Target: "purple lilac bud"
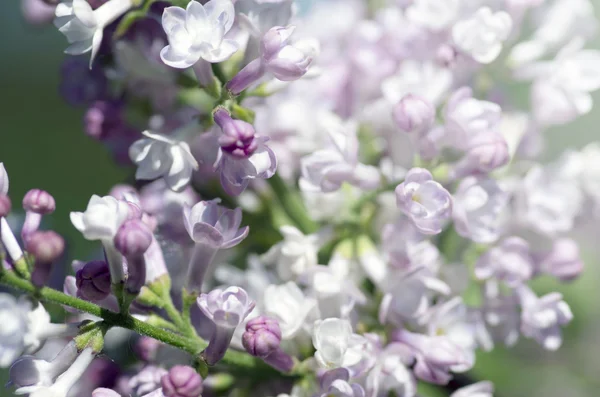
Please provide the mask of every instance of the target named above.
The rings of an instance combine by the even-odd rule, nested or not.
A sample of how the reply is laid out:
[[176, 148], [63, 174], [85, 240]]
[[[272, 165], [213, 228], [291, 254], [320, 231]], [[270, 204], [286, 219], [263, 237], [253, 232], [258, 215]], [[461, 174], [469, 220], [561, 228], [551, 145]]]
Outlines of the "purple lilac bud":
[[435, 109], [432, 103], [425, 99], [412, 94], [408, 94], [394, 107], [393, 114], [394, 119], [399, 128], [406, 132], [421, 132], [427, 130], [432, 126], [435, 119]]
[[395, 190], [396, 198], [398, 207], [406, 214], [421, 233], [428, 234], [437, 234], [441, 232], [444, 222], [451, 216], [452, 210], [452, 197], [448, 191], [440, 184], [434, 181], [432, 175], [428, 170], [420, 168], [413, 168], [407, 174], [404, 182], [397, 186]]
[[313, 43], [305, 42], [300, 42], [293, 45], [289, 44], [289, 39], [296, 27], [291, 26], [285, 27], [275, 26], [268, 31], [263, 37], [261, 44], [261, 56], [267, 70], [273, 74], [278, 80], [285, 81], [291, 81], [296, 80], [305, 75], [317, 51]]
[[38, 189], [33, 189], [28, 191], [24, 197], [23, 202], [23, 207], [26, 211], [41, 214], [43, 215], [53, 213], [56, 207], [55, 201], [52, 195], [45, 191]]
[[533, 261], [528, 242], [519, 237], [508, 237], [495, 247], [492, 248], [479, 258], [475, 266], [475, 275], [477, 279], [484, 280], [495, 278], [503, 281], [512, 287], [531, 279], [535, 267]]
[[142, 360], [148, 362], [154, 361], [156, 358], [157, 352], [160, 347], [162, 343], [153, 338], [142, 336], [137, 341], [135, 347], [135, 351], [138, 357]]
[[265, 73], [265, 68], [261, 59], [255, 59], [247, 65], [234, 76], [226, 85], [226, 89], [233, 95], [238, 95], [250, 86], [258, 81]]
[[455, 165], [452, 174], [453, 178], [460, 178], [470, 175], [485, 174], [505, 165], [509, 162], [510, 156], [507, 142], [499, 133], [493, 132], [481, 132], [471, 139], [468, 146], [466, 155]]
[[224, 290], [216, 289], [207, 294], [201, 294], [197, 301], [198, 305], [205, 316], [215, 324], [215, 328], [209, 342], [209, 344], [202, 354], [208, 364], [212, 365], [222, 359], [231, 342], [235, 329], [248, 315], [254, 309], [255, 303], [249, 297], [246, 291], [238, 287], [230, 287]]
[[186, 282], [186, 288], [191, 292], [200, 292], [205, 274], [214, 257], [219, 249], [231, 248], [238, 244], [247, 236], [249, 231], [248, 227], [240, 228], [242, 217], [242, 212], [240, 208], [231, 210], [218, 205], [218, 200], [199, 202], [191, 208], [184, 206], [184, 225], [195, 245], [188, 269], [188, 276]]
[[549, 274], [562, 281], [570, 281], [578, 277], [583, 270], [584, 264], [581, 258], [578, 244], [573, 239], [567, 238], [559, 238], [554, 242], [550, 251], [538, 257], [536, 261], [538, 269], [541, 272]]
[[53, 19], [55, 15], [56, 4], [49, 4], [42, 0], [21, 0], [21, 10], [24, 17], [27, 22], [34, 25], [44, 25], [50, 23]]
[[27, 251], [35, 257], [35, 265], [31, 279], [32, 283], [38, 287], [45, 286], [49, 278], [53, 263], [63, 254], [65, 246], [65, 242], [63, 238], [55, 232], [51, 231], [37, 231], [29, 235], [26, 246]]
[[0, 217], [4, 217], [8, 215], [10, 212], [12, 207], [10, 198], [6, 195], [2, 194], [0, 194]]
[[290, 372], [293, 368], [295, 364], [293, 359], [290, 355], [285, 352], [280, 348], [278, 348], [267, 356], [263, 358], [264, 362], [281, 372], [286, 373]]
[[200, 397], [203, 390], [203, 384], [201, 376], [192, 368], [188, 366], [180, 366], [182, 365], [174, 367], [169, 370], [168, 374], [164, 375], [161, 379], [162, 390], [165, 397]]
[[153, 242], [153, 236], [148, 226], [141, 219], [130, 219], [123, 223], [117, 232], [114, 239], [115, 248], [124, 255], [127, 260], [128, 268], [128, 276], [126, 282], [126, 290], [133, 294], [137, 294], [145, 283], [146, 279], [146, 262], [144, 256], [145, 253]]
[[281, 340], [281, 331], [278, 322], [274, 319], [264, 316], [260, 316], [249, 321], [246, 325], [246, 331], [242, 337], [242, 343], [247, 352], [254, 356], [261, 357], [265, 357], [272, 353], [280, 346]]
[[54, 198], [48, 192], [38, 189], [32, 189], [25, 194], [23, 201], [23, 207], [26, 211], [26, 217], [21, 232], [22, 239], [26, 242], [31, 234], [38, 230], [43, 215], [54, 212], [56, 206]]
[[241, 120], [236, 120], [232, 119], [228, 111], [224, 109], [220, 108], [214, 114], [215, 123], [222, 129], [223, 134], [219, 138], [219, 145], [224, 152], [239, 158], [247, 158], [252, 155], [259, 145], [255, 139], [255, 132], [254, 127], [250, 124]]
[[95, 302], [105, 299], [111, 292], [111, 285], [110, 270], [108, 264], [104, 261], [92, 261], [85, 264], [76, 274], [76, 285], [78, 289], [77, 294], [83, 298]]
[[532, 338], [542, 345], [545, 349], [553, 351], [558, 349], [562, 343], [562, 336], [561, 327], [567, 324], [574, 318], [570, 308], [566, 302], [564, 302], [560, 293], [550, 293], [541, 297], [537, 297], [533, 291], [526, 285], [520, 285], [516, 288], [521, 304], [521, 332], [527, 337]]

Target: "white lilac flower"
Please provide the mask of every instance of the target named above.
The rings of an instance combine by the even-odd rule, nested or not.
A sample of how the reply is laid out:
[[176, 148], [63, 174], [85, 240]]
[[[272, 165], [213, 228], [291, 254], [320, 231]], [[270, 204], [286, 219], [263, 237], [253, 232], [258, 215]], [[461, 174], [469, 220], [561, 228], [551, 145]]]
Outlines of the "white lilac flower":
[[448, 191], [440, 184], [434, 181], [430, 172], [421, 168], [413, 168], [407, 174], [404, 182], [396, 187], [395, 192], [398, 206], [403, 213], [407, 215], [420, 232], [427, 234], [437, 234], [441, 232], [444, 222], [450, 218], [452, 211], [452, 197]]
[[531, 92], [531, 102], [535, 121], [542, 126], [546, 126], [566, 124], [591, 111], [593, 104], [591, 93], [600, 89], [600, 50], [583, 49], [584, 41], [578, 36], [559, 51], [554, 60], [545, 62], [538, 62], [525, 66], [517, 71], [517, 78], [534, 80]]
[[301, 164], [303, 177], [315, 185], [319, 186], [323, 192], [331, 192], [339, 190], [344, 182], [365, 189], [375, 189], [380, 183], [380, 175], [376, 167], [360, 163], [358, 159], [358, 152], [357, 123], [350, 121], [345, 123], [338, 117], [330, 113], [324, 113], [321, 118], [322, 126], [331, 139], [332, 147], [317, 151], [303, 158]]
[[60, 375], [50, 386], [41, 386], [22, 392], [25, 393], [29, 393], [29, 397], [66, 397], [75, 384], [80, 379], [95, 357], [97, 353], [93, 352], [92, 348], [86, 348], [81, 352], [67, 370]]
[[185, 142], [176, 140], [160, 134], [145, 130], [142, 134], [147, 137], [137, 141], [130, 147], [129, 152], [130, 158], [138, 167], [136, 171], [136, 179], [141, 180], [152, 180], [163, 177], [169, 188], [175, 191], [182, 191], [190, 182], [193, 171], [198, 169], [198, 163], [191, 154], [189, 145]]
[[249, 227], [240, 227], [242, 216], [242, 212], [240, 208], [232, 210], [223, 207], [218, 204], [220, 200], [202, 201], [196, 204], [192, 208], [184, 206], [183, 213], [184, 225], [195, 246], [191, 257], [186, 280], [186, 288], [191, 292], [199, 292], [202, 286], [205, 274], [213, 259], [219, 250], [233, 247], [240, 243], [248, 234]]
[[121, 254], [117, 252], [114, 246], [113, 240], [118, 230], [128, 217], [130, 208], [126, 201], [118, 200], [111, 196], [100, 197], [96, 195], [92, 195], [85, 212], [71, 212], [70, 217], [72, 223], [83, 235], [87, 240], [100, 240], [103, 244], [110, 268], [112, 282], [116, 283], [124, 280], [125, 276]]
[[164, 10], [162, 20], [163, 29], [167, 35], [169, 43], [161, 52], [160, 56], [165, 64], [177, 68], [187, 68], [192, 66], [201, 59], [213, 63], [221, 62], [230, 58], [238, 49], [238, 44], [233, 40], [223, 38], [233, 26], [235, 16], [234, 5], [230, 0], [211, 0], [203, 5], [196, 1], [189, 1], [186, 10], [179, 7], [169, 7]]
[[350, 372], [345, 368], [339, 368], [326, 372], [322, 377], [320, 383], [320, 390], [317, 396], [322, 397], [365, 397], [365, 392], [362, 386], [357, 383], [350, 383]]
[[453, 217], [455, 224], [456, 231], [462, 236], [479, 243], [491, 243], [497, 240], [502, 230], [502, 212], [507, 209], [508, 199], [508, 194], [504, 191], [498, 185], [493, 179], [471, 177], [464, 178], [454, 195]]
[[114, 21], [129, 10], [132, 6], [132, 0], [110, 0], [101, 5], [98, 9], [94, 10], [86, 0], [74, 0], [61, 2], [56, 6], [54, 25], [64, 34], [71, 45], [64, 52], [73, 55], [77, 55], [91, 52], [90, 65], [90, 69], [101, 45], [105, 27]]
[[504, 282], [513, 287], [527, 281], [533, 276], [534, 268], [534, 262], [530, 250], [528, 242], [519, 237], [508, 237], [498, 245], [492, 248], [481, 256], [477, 261], [475, 268], [475, 276], [480, 280], [485, 280], [493, 277]]
[[299, 230], [293, 226], [285, 225], [280, 228], [280, 232], [284, 239], [270, 248], [268, 252], [263, 255], [261, 259], [267, 264], [271, 263], [276, 264], [277, 274], [281, 280], [286, 281], [295, 279], [318, 264], [317, 255], [320, 244], [318, 234], [309, 235], [305, 235]]
[[406, 9], [406, 15], [409, 21], [423, 26], [434, 31], [439, 31], [448, 28], [459, 16], [462, 0], [416, 0]]
[[9, 190], [9, 178], [5, 168], [4, 163], [0, 162], [0, 194], [3, 195], [7, 195]]
[[567, 303], [563, 301], [561, 294], [556, 292], [545, 295], [541, 297], [537, 297], [533, 291], [525, 285], [520, 285], [517, 289], [521, 304], [521, 331], [526, 337], [533, 338], [547, 350], [556, 350], [562, 345], [562, 336], [561, 327], [569, 323], [573, 317], [571, 310]]
[[135, 395], [143, 396], [153, 391], [161, 385], [161, 378], [167, 374], [167, 372], [164, 368], [151, 364], [145, 366], [129, 379], [128, 386]]
[[414, 377], [407, 367], [410, 365], [412, 359], [410, 351], [407, 347], [397, 343], [391, 343], [384, 349], [375, 353], [376, 361], [374, 366], [369, 372], [365, 381], [365, 387], [367, 396], [374, 397], [387, 395], [392, 391], [399, 397], [412, 397], [416, 396], [416, 381]]
[[293, 1], [289, 0], [277, 0], [273, 1], [257, 0], [238, 0], [235, 4], [236, 11], [241, 24], [253, 36], [260, 39], [268, 30], [275, 26], [286, 26], [292, 17], [293, 11]]
[[494, 387], [492, 383], [487, 381], [483, 381], [463, 387], [457, 390], [450, 395], [450, 397], [493, 397]]
[[255, 307], [255, 303], [249, 297], [246, 291], [238, 287], [230, 287], [224, 290], [216, 289], [207, 294], [202, 294], [197, 300], [198, 305], [203, 314], [214, 323], [215, 327], [207, 347], [202, 354], [203, 357], [210, 366], [222, 359], [230, 344], [234, 333], [237, 326], [241, 324]]
[[312, 299], [305, 296], [296, 283], [290, 282], [280, 285], [270, 285], [264, 290], [263, 305], [264, 313], [278, 320], [282, 333], [282, 339], [287, 340], [291, 339], [297, 335], [304, 327], [309, 316], [316, 306], [316, 302]]
[[10, 368], [9, 376], [11, 385], [17, 388], [15, 394], [24, 394], [42, 387], [47, 387], [51, 386], [57, 377], [67, 370], [77, 357], [78, 353], [75, 343], [71, 340], [58, 354], [55, 358], [50, 361], [36, 358], [32, 356], [24, 356], [15, 361]]
[[394, 108], [393, 113], [394, 120], [398, 126], [402, 131], [410, 133], [413, 132], [421, 133], [430, 129], [435, 120], [435, 109], [429, 101], [412, 94], [408, 94], [400, 100]]
[[319, 365], [323, 368], [327, 368], [331, 369], [343, 367], [349, 368], [358, 364], [362, 360], [361, 347], [365, 342], [362, 336], [353, 333], [352, 328], [348, 320], [336, 318], [325, 318], [327, 319], [315, 321], [312, 335], [313, 345], [316, 349], [315, 358]]
[[476, 61], [485, 64], [493, 62], [499, 55], [502, 50], [502, 44], [508, 37], [512, 28], [512, 19], [509, 14], [503, 11], [494, 12], [488, 7], [482, 7], [475, 12], [470, 18], [460, 21], [453, 26], [452, 31], [453, 41], [460, 50], [468, 54]]

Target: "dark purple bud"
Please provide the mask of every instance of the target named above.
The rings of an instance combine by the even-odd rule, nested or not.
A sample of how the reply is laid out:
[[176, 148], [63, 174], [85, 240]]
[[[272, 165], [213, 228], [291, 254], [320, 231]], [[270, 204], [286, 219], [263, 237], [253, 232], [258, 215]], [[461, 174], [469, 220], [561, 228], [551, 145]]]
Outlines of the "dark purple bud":
[[87, 300], [92, 301], [99, 301], [105, 299], [111, 292], [111, 282], [109, 266], [105, 261], [92, 261], [85, 264], [76, 274], [76, 283], [78, 290], [78, 295]]
[[35, 286], [40, 287], [46, 285], [49, 278], [53, 263], [63, 254], [65, 246], [65, 241], [60, 235], [53, 231], [36, 231], [29, 235], [26, 244], [27, 251], [35, 257], [35, 267], [31, 277], [32, 282]]
[[11, 202], [10, 198], [6, 195], [0, 195], [0, 217], [4, 217], [10, 213], [11, 209]]
[[243, 335], [242, 339], [242, 343], [244, 347], [251, 355], [259, 357], [265, 357], [272, 353], [280, 346], [281, 340], [281, 331], [278, 322], [271, 318], [264, 316], [260, 316], [249, 321], [246, 325], [246, 331]]
[[232, 119], [228, 111], [224, 109], [218, 109], [214, 114], [214, 121], [221, 127], [223, 134], [219, 138], [219, 143], [223, 151], [235, 157], [242, 158], [247, 158], [255, 151], [258, 145], [255, 139], [255, 132], [254, 127], [250, 124], [241, 120], [236, 120]]
[[169, 370], [169, 372], [161, 378], [161, 383], [163, 394], [167, 397], [200, 397], [203, 390], [203, 384], [201, 376], [192, 368], [188, 366], [175, 366]]
[[152, 242], [153, 236], [149, 228], [144, 222], [139, 219], [130, 219], [123, 223], [115, 235], [114, 242], [116, 249], [127, 258], [134, 257], [139, 257], [143, 255], [149, 247]]
[[435, 107], [427, 100], [412, 94], [408, 94], [402, 98], [398, 104], [394, 108], [393, 113], [394, 119], [399, 128], [406, 132], [424, 131], [428, 129], [432, 126], [435, 119]]
[[29, 211], [40, 214], [48, 214], [54, 212], [56, 207], [54, 198], [51, 194], [43, 190], [37, 189], [30, 189], [25, 195], [23, 199], [23, 208], [27, 211]]

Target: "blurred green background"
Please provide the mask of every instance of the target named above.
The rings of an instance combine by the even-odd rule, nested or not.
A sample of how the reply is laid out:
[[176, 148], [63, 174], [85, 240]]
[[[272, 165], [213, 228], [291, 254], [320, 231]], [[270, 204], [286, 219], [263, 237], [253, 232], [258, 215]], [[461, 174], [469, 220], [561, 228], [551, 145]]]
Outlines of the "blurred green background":
[[[10, 177], [10, 195], [16, 208], [26, 191], [32, 188], [41, 188], [53, 193], [57, 203], [57, 210], [51, 218], [51, 227], [63, 235], [69, 243], [69, 259], [87, 257], [96, 246], [80, 237], [69, 221], [69, 211], [84, 209], [92, 194], [106, 194], [111, 186], [126, 179], [132, 171], [116, 167], [104, 148], [84, 135], [82, 125], [83, 109], [70, 108], [58, 95], [58, 73], [66, 43], [63, 37], [51, 26], [41, 28], [27, 25], [21, 16], [19, 0], [5, 0], [0, 18], [0, 159], [4, 163]], [[481, 354], [472, 376], [477, 379], [489, 379], [495, 383], [499, 397], [596, 397], [600, 395], [600, 274], [597, 262], [599, 250], [594, 228], [591, 224], [589, 233], [581, 240], [586, 258], [586, 272], [581, 279], [567, 286], [559, 286], [548, 280], [540, 280], [537, 285], [539, 291], [557, 289], [563, 292], [575, 315], [575, 320], [567, 329], [563, 348], [555, 353], [545, 353], [535, 344], [525, 341], [520, 342], [517, 348], [508, 350], [497, 348], [494, 352]], [[566, 148], [577, 148], [599, 137], [600, 109], [576, 122], [548, 133], [550, 143], [546, 155], [550, 158]], [[0, 388], [0, 396], [8, 396], [12, 393]], [[437, 395], [435, 391], [426, 390], [426, 395]], [[600, 48], [600, 41], [596, 41], [591, 47]], [[600, 10], [600, 0], [595, 0], [596, 6]], [[596, 95], [596, 101], [600, 104], [600, 95]]]

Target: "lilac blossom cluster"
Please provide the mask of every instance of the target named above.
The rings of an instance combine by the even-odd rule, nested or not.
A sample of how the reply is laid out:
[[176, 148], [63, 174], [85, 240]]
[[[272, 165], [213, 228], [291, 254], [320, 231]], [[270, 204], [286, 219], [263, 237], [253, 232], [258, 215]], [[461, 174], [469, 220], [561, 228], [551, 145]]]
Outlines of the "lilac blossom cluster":
[[[598, 26], [590, 0], [334, 0], [318, 2], [304, 13], [292, 0], [64, 0], [56, 4], [23, 0], [23, 13], [32, 24], [53, 23], [69, 42], [62, 74], [61, 92], [69, 104], [88, 107], [83, 121], [86, 134], [105, 145], [118, 162], [135, 170], [136, 186], [116, 185], [107, 196], [92, 196], [84, 212], [71, 212], [70, 221], [85, 239], [98, 242], [105, 255], [75, 262], [62, 292], [45, 287], [66, 246], [61, 235], [39, 228], [57, 205], [50, 193], [34, 188], [22, 199], [25, 218], [18, 237], [6, 221], [11, 209], [7, 171], [0, 165], [0, 231], [4, 256], [0, 282], [29, 293], [29, 298], [0, 294], [0, 366], [10, 367], [10, 385], [17, 393], [38, 397], [196, 397], [212, 395], [302, 397], [416, 397], [419, 383], [447, 386], [454, 375], [474, 368], [476, 352], [530, 338], [549, 351], [562, 346], [562, 330], [574, 317], [559, 291], [539, 296], [529, 285], [533, 279], [549, 276], [568, 283], [584, 270], [577, 243], [570, 237], [583, 218], [596, 215], [600, 206], [600, 146], [593, 143], [580, 150], [569, 150], [548, 165], [540, 163], [546, 129], [571, 122], [592, 111], [592, 92], [600, 89], [600, 51], [584, 48]], [[137, 332], [135, 363], [106, 362], [100, 354], [128, 343], [116, 328]], [[451, 397], [493, 397], [492, 383], [478, 381], [452, 392]], [[53, 323], [41, 302], [61, 303], [69, 313], [66, 324]], [[517, 82], [529, 90], [529, 106], [519, 108], [505, 87]]]

